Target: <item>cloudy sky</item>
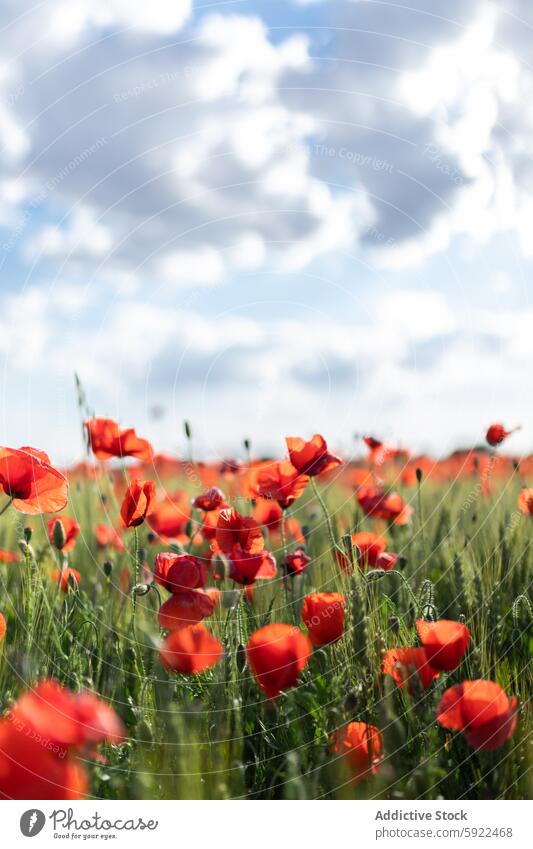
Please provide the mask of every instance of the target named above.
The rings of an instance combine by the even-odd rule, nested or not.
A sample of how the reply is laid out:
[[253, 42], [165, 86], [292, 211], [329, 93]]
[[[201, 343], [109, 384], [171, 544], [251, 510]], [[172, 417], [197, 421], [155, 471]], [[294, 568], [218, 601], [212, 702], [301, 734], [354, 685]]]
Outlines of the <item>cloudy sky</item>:
[[259, 450], [281, 450], [283, 434], [322, 431], [339, 450], [353, 451], [355, 433], [369, 432], [411, 447], [439, 452], [478, 440], [492, 419], [525, 426], [511, 443], [517, 451], [531, 450], [531, 360], [533, 352], [533, 4], [527, 0], [449, 0], [445, 5], [426, 0], [256, 0], [193, 2], [189, 0], [0, 0], [0, 319], [1, 443], [37, 445], [64, 462], [82, 452], [72, 373], [79, 373], [94, 411], [133, 425], [167, 451], [183, 449], [182, 420], [192, 421], [198, 448], [210, 457], [238, 451], [243, 437], [250, 436]]

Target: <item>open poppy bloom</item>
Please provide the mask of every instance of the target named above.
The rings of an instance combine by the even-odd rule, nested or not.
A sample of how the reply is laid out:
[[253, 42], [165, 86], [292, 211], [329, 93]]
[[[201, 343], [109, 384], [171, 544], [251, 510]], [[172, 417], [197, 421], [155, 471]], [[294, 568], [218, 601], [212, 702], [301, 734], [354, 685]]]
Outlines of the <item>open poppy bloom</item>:
[[359, 779], [376, 773], [380, 762], [383, 757], [383, 738], [380, 732], [375, 726], [362, 722], [351, 722], [336, 732], [332, 739], [331, 751], [343, 757], [355, 778]]
[[243, 585], [248, 585], [253, 583], [257, 580], [268, 580], [275, 577], [277, 573], [277, 567], [275, 557], [271, 552], [264, 550], [254, 553], [247, 552], [239, 545], [235, 545], [228, 557], [229, 557], [229, 577], [233, 580]]
[[20, 561], [20, 557], [16, 554], [2, 549], [0, 549], [0, 563], [16, 563]]
[[498, 748], [511, 738], [516, 728], [518, 703], [516, 697], [509, 699], [503, 689], [497, 683], [487, 680], [480, 679], [472, 681], [465, 681], [446, 690], [438, 707], [437, 720], [443, 727], [463, 732], [467, 741], [472, 748], [484, 750], [492, 750]]
[[13, 498], [13, 506], [20, 512], [30, 515], [59, 512], [65, 508], [68, 500], [68, 483], [66, 477], [59, 471], [51, 466], [49, 457], [44, 452], [28, 447], [17, 449], [0, 447], [0, 486], [8, 497]]
[[404, 525], [408, 523], [413, 512], [412, 507], [406, 505], [400, 494], [396, 492], [387, 493], [374, 487], [361, 487], [356, 494], [357, 501], [366, 515], [372, 518], [378, 518], [388, 522], [392, 522], [397, 525]]
[[521, 512], [527, 515], [533, 515], [533, 487], [524, 487], [520, 492], [518, 499], [518, 506]]
[[[63, 515], [47, 520], [48, 537], [51, 544], [56, 546], [60, 550], [65, 553], [71, 552], [75, 547], [77, 538], [80, 531], [80, 526], [72, 517]], [[62, 527], [56, 531], [56, 525], [59, 521]], [[64, 545], [57, 545], [63, 539], [64, 539]]]
[[134, 480], [129, 486], [126, 491], [120, 511], [122, 520], [125, 526], [129, 528], [138, 526], [142, 524], [152, 509], [155, 501], [155, 483], [152, 481], [146, 481]]
[[82, 799], [87, 793], [87, 775], [75, 755], [82, 752], [86, 756], [93, 754], [95, 745], [105, 739], [113, 743], [120, 743], [124, 736], [123, 726], [115, 711], [91, 692], [72, 693], [51, 679], [39, 683], [34, 690], [24, 693], [5, 718], [0, 721], [0, 798], [27, 799]]
[[429, 622], [422, 619], [417, 619], [416, 624], [418, 635], [431, 665], [436, 669], [444, 671], [452, 671], [459, 665], [467, 649], [470, 638], [469, 630], [464, 624], [449, 620], [439, 620], [435, 622]]
[[65, 567], [60, 570], [58, 569], [52, 571], [51, 576], [52, 580], [58, 585], [63, 592], [67, 593], [73, 584], [77, 587], [81, 577], [78, 571], [69, 567]]
[[6, 632], [7, 628], [7, 624], [4, 616], [1, 612], [0, 615], [0, 642], [4, 639]]
[[103, 548], [108, 547], [114, 548], [116, 551], [123, 552], [126, 550], [123, 542], [117, 530], [114, 528], [104, 524], [100, 523], [95, 526], [94, 531], [95, 537], [98, 545]]
[[490, 446], [494, 447], [502, 443], [506, 438], [519, 429], [519, 426], [508, 431], [504, 427], [501, 423], [496, 423], [489, 426], [486, 433], [486, 441]]
[[204, 624], [200, 623], [171, 632], [166, 638], [160, 650], [160, 658], [165, 667], [171, 670], [190, 675], [198, 674], [215, 665], [219, 662], [223, 654], [223, 647], [219, 640], [206, 630]]
[[262, 464], [254, 469], [252, 473], [251, 486], [252, 493], [261, 497], [274, 500], [283, 509], [289, 507], [303, 493], [309, 482], [309, 476], [301, 473], [287, 460], [279, 462], [270, 462]]
[[190, 518], [191, 512], [187, 494], [180, 492], [172, 496], [168, 496], [162, 501], [156, 504], [150, 514], [149, 519], [150, 528], [164, 541], [171, 540], [181, 540], [185, 541], [187, 537], [185, 533]]
[[398, 686], [407, 690], [411, 695], [416, 691], [418, 681], [424, 690], [428, 688], [435, 679], [440, 675], [440, 671], [430, 664], [424, 648], [396, 648], [388, 650], [385, 654], [381, 671], [386, 675], [390, 675]]
[[222, 491], [216, 487], [212, 487], [197, 497], [193, 500], [193, 506], [198, 509], [208, 512], [218, 509], [224, 506], [225, 502], [225, 497]]
[[227, 554], [231, 554], [235, 546], [239, 546], [244, 551], [251, 554], [259, 553], [264, 547], [264, 539], [259, 527], [253, 518], [241, 516], [238, 512], [232, 509], [222, 509], [219, 514], [217, 524], [214, 550], [221, 551]]
[[302, 612], [302, 619], [308, 630], [311, 641], [315, 646], [323, 645], [335, 642], [342, 637], [344, 631], [345, 611], [345, 598], [341, 593], [333, 592], [329, 593], [313, 593], [306, 596], [303, 603]]
[[164, 552], [157, 555], [155, 559], [154, 578], [156, 582], [172, 593], [185, 589], [195, 589], [203, 587], [207, 580], [207, 569], [202, 560], [190, 554], [177, 554]]
[[95, 456], [101, 460], [107, 460], [113, 457], [121, 458], [131, 456], [144, 462], [151, 461], [153, 454], [152, 447], [148, 441], [137, 436], [133, 428], [123, 429], [113, 419], [97, 417], [84, 422], [91, 448]]
[[282, 692], [294, 686], [300, 674], [307, 665], [312, 653], [312, 646], [308, 638], [297, 627], [285, 624], [271, 624], [263, 627], [253, 633], [247, 643], [246, 650], [247, 659], [259, 685], [269, 698], [274, 698]]
[[200, 590], [186, 589], [175, 593], [159, 608], [158, 620], [161, 627], [168, 630], [175, 630], [198, 623], [213, 613], [215, 605], [210, 595]]
[[305, 551], [306, 550], [300, 548], [288, 554], [286, 560], [287, 571], [293, 575], [298, 575], [303, 573], [308, 566], [312, 559]]
[[299, 437], [285, 437], [291, 463], [300, 474], [311, 476], [315, 476], [333, 469], [341, 465], [343, 461], [338, 456], [331, 454], [328, 450], [326, 442], [321, 435], [315, 434], [309, 442]]

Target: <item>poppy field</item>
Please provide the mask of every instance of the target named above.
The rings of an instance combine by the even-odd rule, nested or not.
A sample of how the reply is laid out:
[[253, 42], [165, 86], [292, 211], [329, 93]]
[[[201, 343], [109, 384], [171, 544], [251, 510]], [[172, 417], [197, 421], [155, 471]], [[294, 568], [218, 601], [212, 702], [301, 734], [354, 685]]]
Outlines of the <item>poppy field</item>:
[[525, 799], [531, 794], [531, 758], [533, 457], [512, 455], [512, 430], [496, 423], [480, 431], [479, 446], [440, 458], [414, 456], [371, 435], [355, 440], [353, 457], [338, 456], [324, 435], [288, 437], [276, 458], [257, 458], [248, 439], [232, 458], [205, 463], [196, 455], [193, 429], [186, 423], [184, 457], [166, 456], [133, 429], [83, 411], [86, 459], [65, 470], [41, 449], [0, 447], [0, 799]]

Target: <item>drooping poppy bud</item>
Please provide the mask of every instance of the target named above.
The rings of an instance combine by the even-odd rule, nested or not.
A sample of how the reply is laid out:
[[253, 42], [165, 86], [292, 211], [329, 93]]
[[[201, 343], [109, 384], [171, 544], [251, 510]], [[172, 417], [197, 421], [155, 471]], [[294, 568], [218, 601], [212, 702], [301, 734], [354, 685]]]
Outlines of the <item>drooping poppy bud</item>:
[[246, 647], [246, 653], [247, 659], [259, 685], [269, 698], [274, 698], [282, 692], [294, 686], [300, 674], [307, 664], [312, 653], [312, 646], [308, 638], [297, 627], [285, 624], [271, 624], [263, 627], [251, 635]]
[[444, 671], [452, 671], [459, 665], [467, 649], [470, 638], [469, 631], [465, 624], [449, 620], [439, 620], [435, 622], [429, 622], [422, 619], [417, 619], [416, 624], [418, 635], [431, 665], [436, 669]]
[[315, 646], [323, 645], [335, 642], [342, 637], [344, 630], [345, 610], [345, 597], [339, 593], [313, 593], [306, 596], [303, 603], [302, 612], [302, 619], [308, 630], [310, 639]]

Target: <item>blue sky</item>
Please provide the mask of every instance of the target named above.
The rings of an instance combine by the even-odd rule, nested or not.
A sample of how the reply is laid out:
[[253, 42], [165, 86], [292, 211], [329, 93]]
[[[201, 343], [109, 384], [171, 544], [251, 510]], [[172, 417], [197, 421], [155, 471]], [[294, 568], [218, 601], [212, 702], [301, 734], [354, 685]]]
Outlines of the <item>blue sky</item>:
[[0, 275], [1, 442], [37, 445], [65, 462], [81, 452], [72, 373], [78, 371], [95, 411], [135, 425], [163, 450], [183, 449], [182, 420], [193, 421], [198, 450], [211, 457], [238, 452], [243, 436], [251, 437], [258, 451], [281, 451], [283, 435], [322, 431], [339, 450], [354, 451], [354, 434], [369, 431], [412, 448], [439, 453], [478, 440], [492, 419], [525, 426], [512, 440], [516, 451], [530, 451], [532, 326], [531, 281], [533, 247], [530, 235], [533, 138], [531, 8], [525, 0], [450, 2], [441, 15], [430, 0], [405, 3], [371, 0], [205, 3], [170, 0], [46, 0], [23, 10], [12, 0], [0, 0]]

